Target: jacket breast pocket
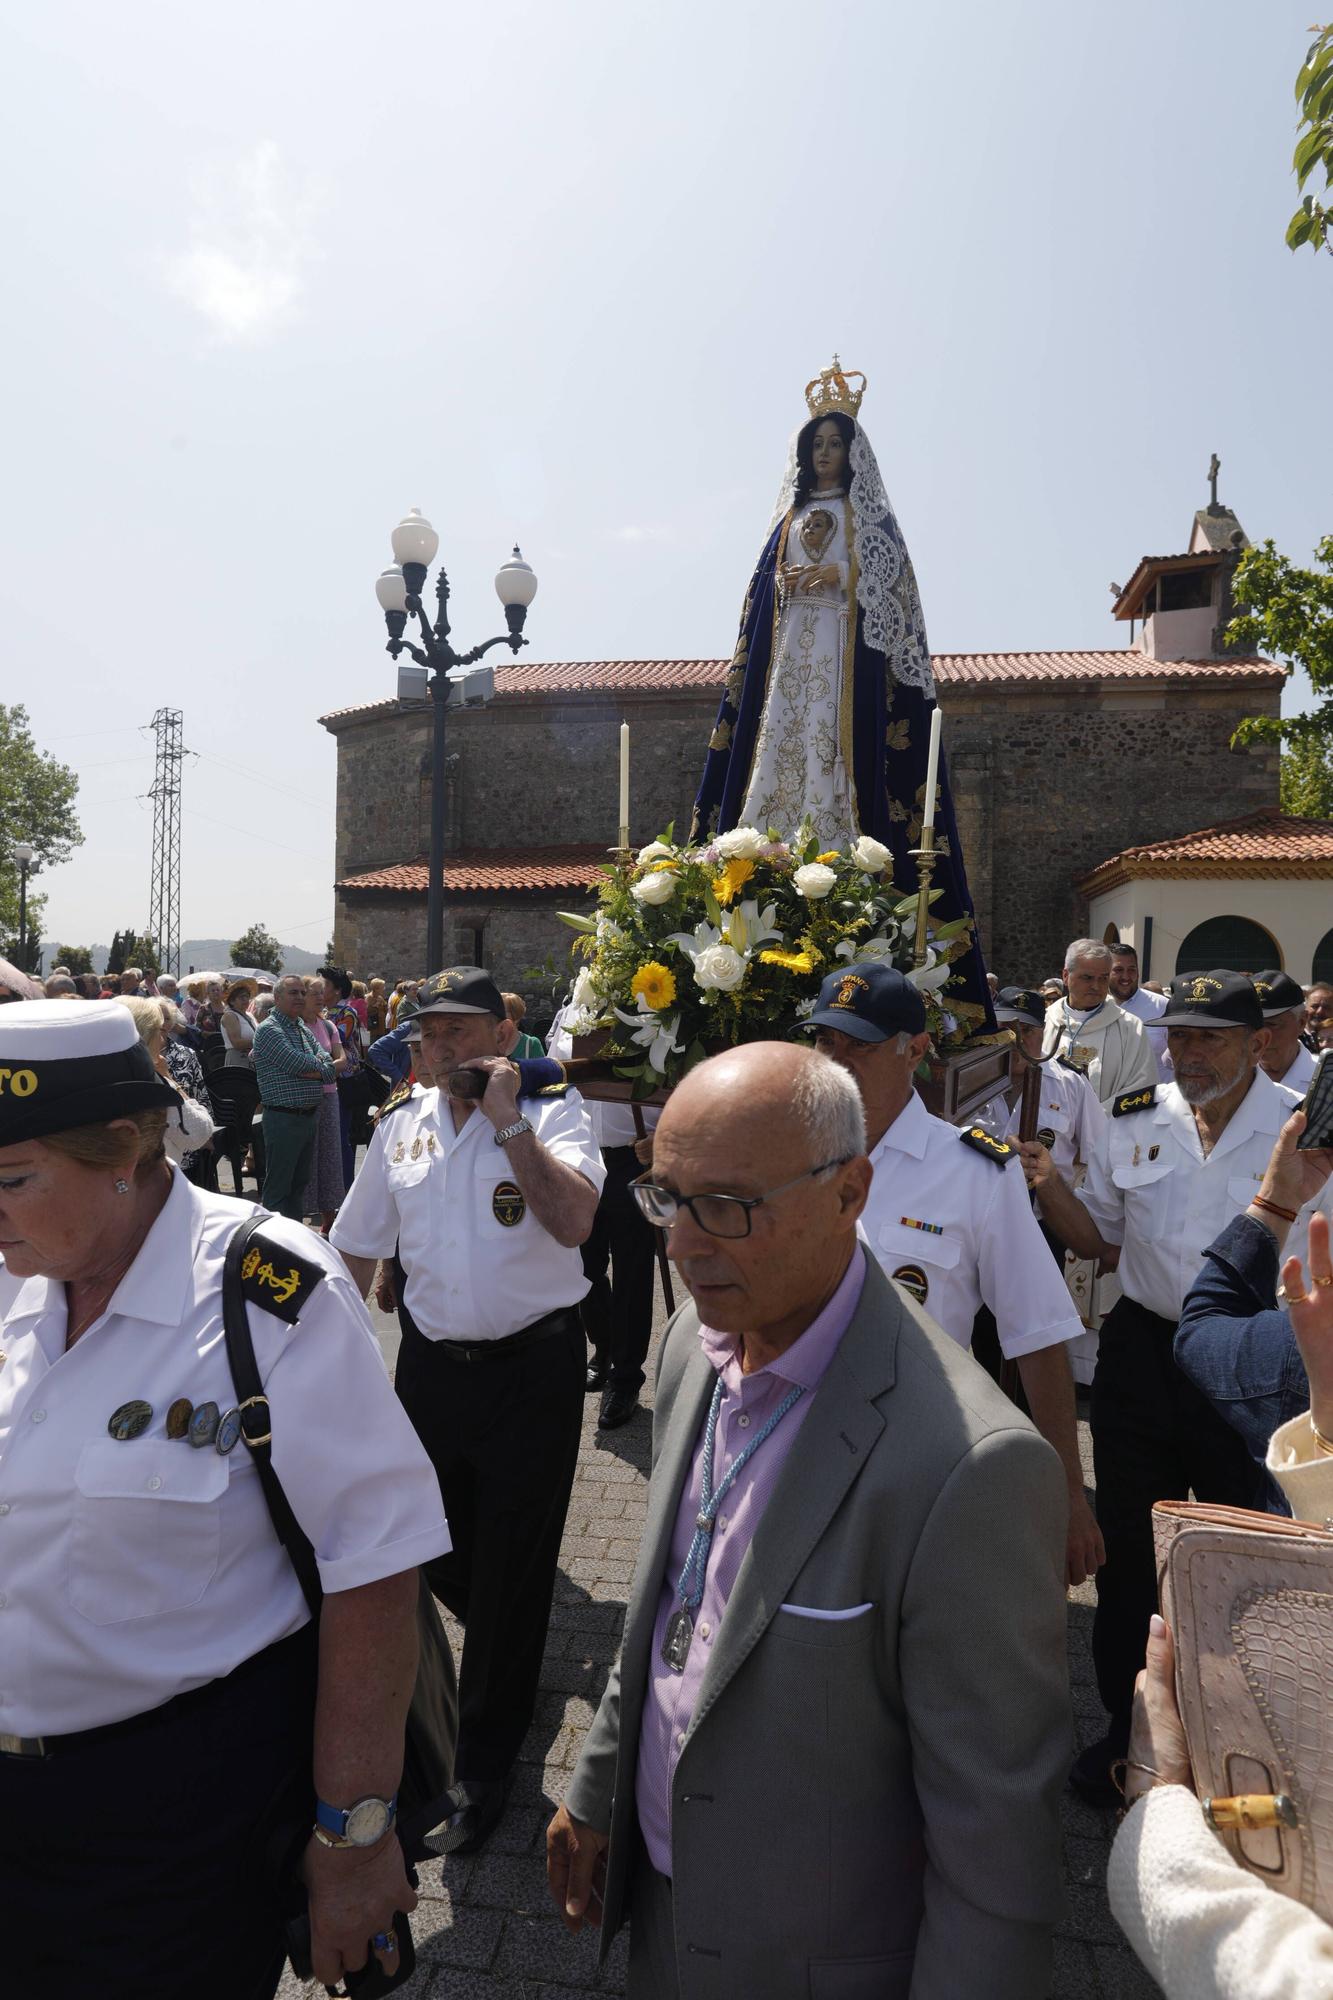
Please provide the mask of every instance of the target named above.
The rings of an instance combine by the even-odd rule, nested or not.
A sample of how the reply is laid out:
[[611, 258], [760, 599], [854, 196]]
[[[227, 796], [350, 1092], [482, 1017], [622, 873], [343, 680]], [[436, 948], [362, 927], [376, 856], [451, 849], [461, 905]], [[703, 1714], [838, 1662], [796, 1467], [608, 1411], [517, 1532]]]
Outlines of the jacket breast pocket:
[[153, 1440], [125, 1443], [109, 1439], [86, 1445], [77, 1464], [65, 1573], [65, 1592], [72, 1608], [95, 1625], [108, 1625], [180, 1610], [198, 1602], [215, 1574], [220, 1550], [222, 1500], [230, 1478], [228, 1459], [210, 1449], [199, 1450], [182, 1441]]
[[1133, 1232], [1143, 1240], [1155, 1240], [1166, 1233], [1169, 1220], [1168, 1188], [1164, 1185], [1172, 1171], [1171, 1163], [1158, 1161], [1136, 1165], [1125, 1163], [1113, 1167], [1111, 1177], [1114, 1183], [1124, 1194], [1126, 1216], [1132, 1218]]

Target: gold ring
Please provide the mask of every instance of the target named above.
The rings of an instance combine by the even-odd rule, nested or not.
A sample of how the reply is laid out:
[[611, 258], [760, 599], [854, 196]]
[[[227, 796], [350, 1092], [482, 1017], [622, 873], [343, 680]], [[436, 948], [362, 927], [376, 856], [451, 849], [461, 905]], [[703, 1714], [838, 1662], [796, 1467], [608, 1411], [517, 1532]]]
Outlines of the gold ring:
[[1321, 1287], [1326, 1287], [1333, 1286], [1333, 1275], [1322, 1277], [1312, 1276], [1312, 1283], [1316, 1286]]

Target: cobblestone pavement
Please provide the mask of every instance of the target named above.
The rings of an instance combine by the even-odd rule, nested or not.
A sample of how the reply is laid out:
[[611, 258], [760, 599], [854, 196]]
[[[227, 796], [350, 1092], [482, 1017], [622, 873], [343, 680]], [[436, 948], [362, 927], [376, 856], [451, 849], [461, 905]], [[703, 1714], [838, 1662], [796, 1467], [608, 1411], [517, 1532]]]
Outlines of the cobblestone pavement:
[[[544, 1830], [564, 1790], [616, 1653], [646, 1509], [651, 1378], [642, 1411], [626, 1427], [606, 1435], [595, 1431], [597, 1397], [587, 1399], [582, 1447], [566, 1526], [538, 1705], [502, 1823], [480, 1856], [423, 1866], [420, 1904], [412, 1919], [419, 1973], [401, 1992], [406, 2000], [571, 2000], [578, 1994], [623, 1994], [626, 1956], [623, 1933], [599, 1975], [592, 1936], [570, 1937], [559, 1920], [544, 1885]], [[1159, 1992], [1130, 1951], [1109, 1911], [1104, 1882], [1115, 1817], [1091, 1809], [1067, 1795], [1064, 1810], [1068, 1915], [1055, 1943], [1055, 1977], [1048, 2000], [1149, 2000]], [[1068, 1625], [1070, 1669], [1079, 1745], [1100, 1736], [1106, 1722], [1097, 1696], [1090, 1652], [1093, 1592], [1087, 1585], [1070, 1596]], [[397, 1352], [397, 1327], [372, 1310], [387, 1359]], [[288, 1974], [278, 2000], [298, 2000], [322, 1989], [302, 1986]], [[1086, 1475], [1091, 1486], [1091, 1457], [1086, 1423], [1079, 1423]], [[984, 1977], [973, 1990], [984, 2000]], [[462, 1631], [450, 1624], [456, 1648]]]

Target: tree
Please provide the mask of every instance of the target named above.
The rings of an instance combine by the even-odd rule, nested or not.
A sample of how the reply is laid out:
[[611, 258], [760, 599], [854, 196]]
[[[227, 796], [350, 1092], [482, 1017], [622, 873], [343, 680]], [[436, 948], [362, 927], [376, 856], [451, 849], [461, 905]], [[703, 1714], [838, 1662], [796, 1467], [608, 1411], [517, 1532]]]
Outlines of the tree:
[[[1323, 173], [1322, 194], [1333, 188], [1333, 22], [1314, 29], [1317, 38], [1311, 45], [1296, 82], [1295, 94], [1301, 109], [1293, 166], [1301, 190], [1311, 177]], [[1332, 250], [1333, 208], [1322, 206], [1313, 192], [1304, 195], [1302, 203], [1293, 216], [1286, 232], [1287, 245], [1294, 250], [1307, 243], [1317, 252], [1321, 247]]]
[[0, 936], [18, 938], [20, 871], [12, 850], [17, 841], [30, 840], [36, 852], [28, 874], [27, 922], [30, 950], [34, 939], [40, 938], [45, 897], [33, 893], [32, 878], [43, 868], [65, 862], [83, 837], [72, 807], [79, 786], [76, 774], [36, 747], [25, 707], [0, 705]]
[[91, 949], [83, 946], [76, 946], [60, 943], [55, 946], [52, 955], [52, 963], [67, 966], [71, 975], [91, 974], [94, 970]]
[[280, 973], [282, 968], [282, 948], [278, 940], [260, 923], [255, 923], [229, 947], [232, 965], [252, 967], [275, 974]]
[[1282, 812], [1299, 817], [1317, 819], [1333, 819], [1333, 747], [1316, 740], [1295, 743], [1282, 754], [1280, 770], [1280, 804]]
[[1289, 757], [1298, 746], [1310, 745], [1320, 751], [1333, 744], [1333, 534], [1318, 543], [1314, 557], [1322, 570], [1299, 568], [1276, 551], [1271, 540], [1245, 551], [1236, 570], [1232, 591], [1241, 611], [1227, 627], [1226, 639], [1233, 647], [1281, 659], [1289, 672], [1298, 666], [1306, 671], [1319, 706], [1303, 714], [1289, 717], [1248, 717], [1240, 725], [1231, 740], [1238, 747], [1257, 741], [1286, 744]]

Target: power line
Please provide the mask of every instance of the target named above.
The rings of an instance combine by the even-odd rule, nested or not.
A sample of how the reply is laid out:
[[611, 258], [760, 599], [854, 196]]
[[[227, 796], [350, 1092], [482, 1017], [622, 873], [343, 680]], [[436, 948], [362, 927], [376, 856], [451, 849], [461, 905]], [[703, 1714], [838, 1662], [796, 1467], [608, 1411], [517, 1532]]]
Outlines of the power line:
[[162, 708], [155, 712], [151, 725], [156, 734], [156, 770], [151, 795], [154, 801], [152, 874], [150, 892], [149, 931], [156, 944], [159, 961], [163, 969], [179, 977], [180, 963], [179, 932], [181, 769], [185, 753], [182, 741], [183, 715], [179, 710]]

